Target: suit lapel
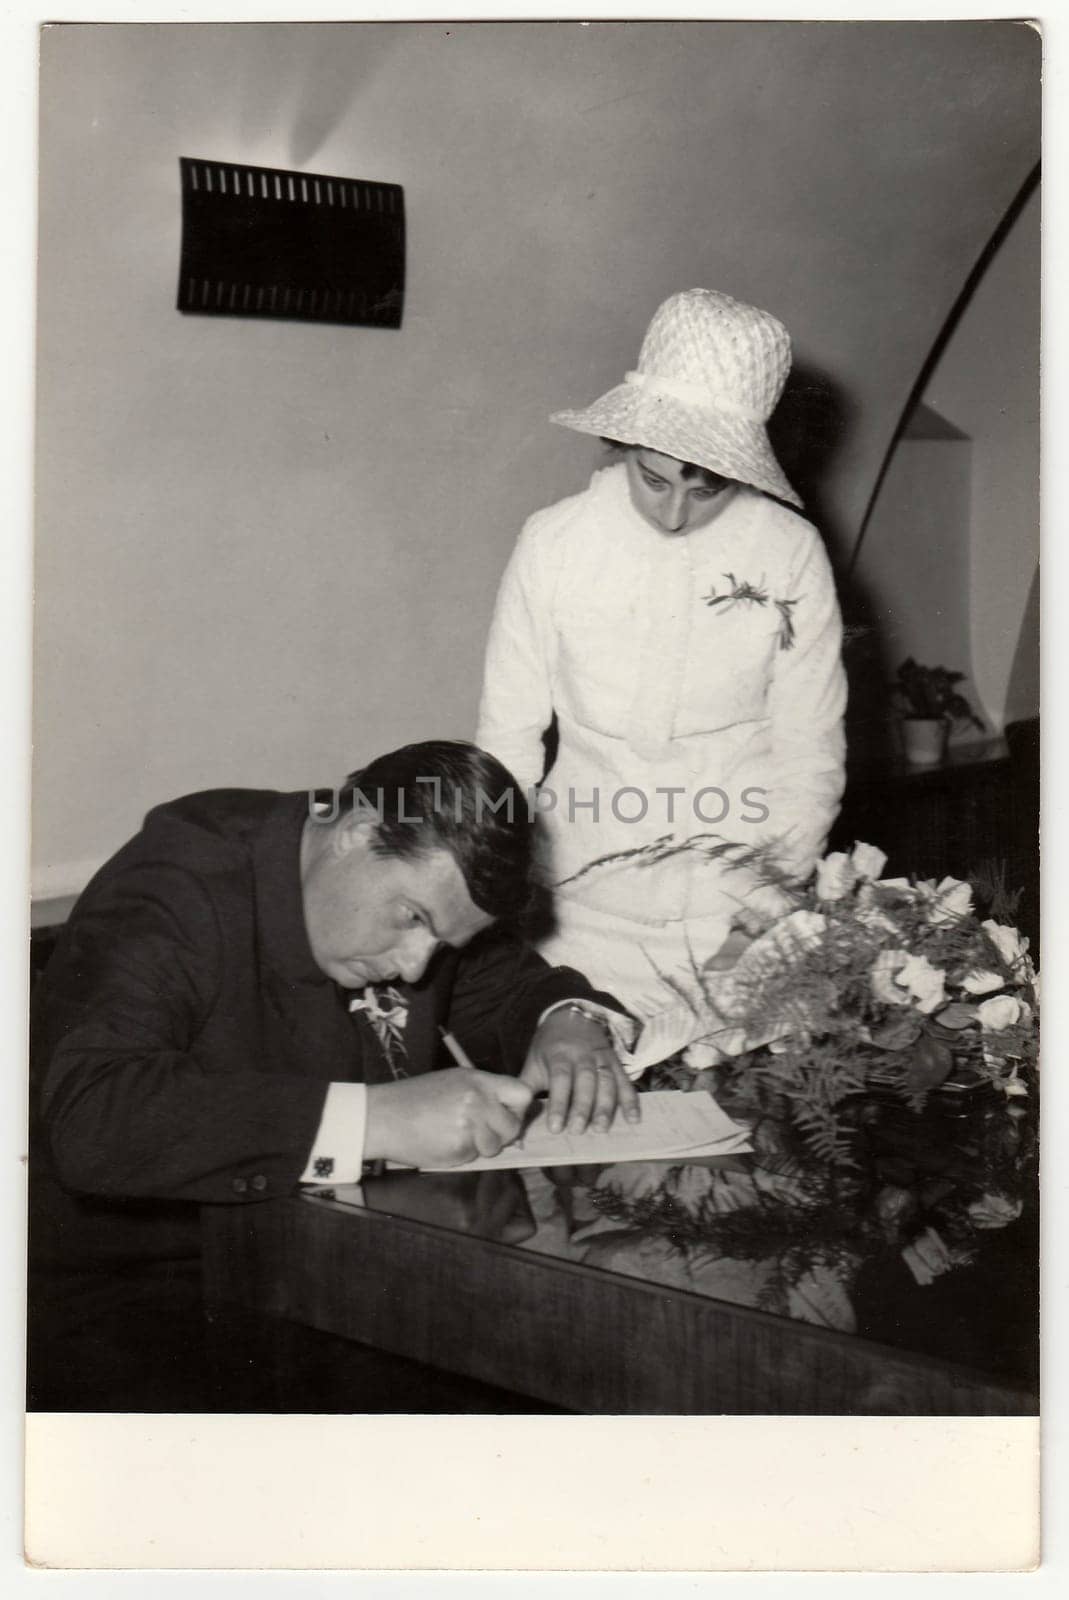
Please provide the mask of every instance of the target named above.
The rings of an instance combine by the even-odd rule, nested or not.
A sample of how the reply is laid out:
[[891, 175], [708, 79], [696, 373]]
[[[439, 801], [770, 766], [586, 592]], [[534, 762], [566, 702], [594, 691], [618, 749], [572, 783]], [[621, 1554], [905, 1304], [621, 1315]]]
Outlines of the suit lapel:
[[272, 1012], [285, 1031], [285, 1052], [288, 1058], [282, 1070], [296, 1070], [308, 1075], [330, 1081], [363, 1081], [364, 1039], [353, 1028], [348, 1012], [348, 997], [328, 980], [317, 982], [292, 981], [269, 969], [263, 975], [262, 986]]

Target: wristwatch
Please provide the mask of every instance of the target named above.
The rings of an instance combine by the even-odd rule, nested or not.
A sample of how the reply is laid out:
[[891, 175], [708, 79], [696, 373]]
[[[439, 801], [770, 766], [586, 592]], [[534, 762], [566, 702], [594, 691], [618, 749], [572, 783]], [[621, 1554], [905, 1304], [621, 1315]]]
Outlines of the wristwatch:
[[611, 1028], [603, 1015], [579, 1001], [569, 1001], [555, 1008], [559, 1011], [576, 1013], [595, 1023], [601, 1028], [610, 1044], [614, 1044]]

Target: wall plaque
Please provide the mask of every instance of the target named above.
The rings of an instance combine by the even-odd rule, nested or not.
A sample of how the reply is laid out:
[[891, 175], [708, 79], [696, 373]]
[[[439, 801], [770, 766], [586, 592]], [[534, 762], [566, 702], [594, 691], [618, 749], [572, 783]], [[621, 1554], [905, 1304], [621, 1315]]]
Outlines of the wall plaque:
[[182, 243], [177, 308], [184, 313], [290, 319], [396, 328], [401, 326], [405, 262], [405, 225], [403, 191], [400, 185], [182, 157], [180, 161], [182, 196]]

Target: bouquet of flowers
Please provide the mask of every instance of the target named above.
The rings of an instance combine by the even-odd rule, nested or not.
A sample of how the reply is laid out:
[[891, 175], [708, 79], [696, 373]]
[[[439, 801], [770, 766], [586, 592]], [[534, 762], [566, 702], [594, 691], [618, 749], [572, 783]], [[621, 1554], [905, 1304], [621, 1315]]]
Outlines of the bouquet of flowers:
[[710, 1089], [727, 1111], [752, 1126], [753, 1164], [746, 1174], [669, 1172], [655, 1187], [627, 1193], [608, 1182], [591, 1197], [604, 1217], [665, 1236], [677, 1246], [737, 1261], [768, 1263], [761, 1303], [782, 1311], [803, 1281], [847, 1285], [861, 1264], [886, 1253], [900, 1254], [920, 1283], [972, 1258], [980, 1231], [1003, 1226], [1019, 1216], [1036, 1173], [1038, 982], [1024, 937], [1000, 917], [1007, 903], [996, 891], [988, 918], [974, 908], [974, 885], [948, 877], [939, 882], [880, 877], [887, 859], [879, 849], [859, 842], [851, 852], [827, 855], [802, 891], [780, 886], [786, 910], [759, 933], [732, 969], [704, 975], [708, 1034], [719, 1064], [697, 1072], [678, 1060], [652, 1070], [650, 1085]]

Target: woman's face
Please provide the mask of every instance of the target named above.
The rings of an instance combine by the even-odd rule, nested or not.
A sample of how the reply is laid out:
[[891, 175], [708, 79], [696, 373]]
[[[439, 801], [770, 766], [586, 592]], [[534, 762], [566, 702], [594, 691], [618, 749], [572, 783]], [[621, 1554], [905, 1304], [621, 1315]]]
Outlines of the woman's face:
[[692, 532], [710, 523], [719, 513], [729, 496], [732, 480], [694, 469], [682, 461], [647, 448], [637, 448], [627, 451], [626, 466], [631, 501], [636, 510], [650, 526], [663, 534], [681, 535]]

